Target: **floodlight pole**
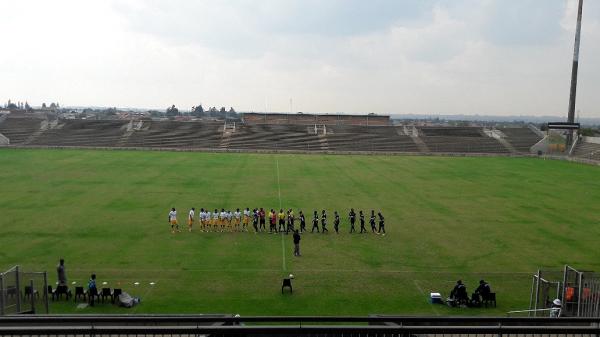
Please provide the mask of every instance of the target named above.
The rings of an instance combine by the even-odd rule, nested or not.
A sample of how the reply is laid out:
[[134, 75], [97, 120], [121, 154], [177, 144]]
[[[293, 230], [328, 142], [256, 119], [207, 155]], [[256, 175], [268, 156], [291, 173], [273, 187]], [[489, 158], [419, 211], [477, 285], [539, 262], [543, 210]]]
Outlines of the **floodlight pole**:
[[[569, 108], [568, 113], [568, 123], [574, 123], [575, 113], [576, 96], [577, 82], [578, 72], [579, 54], [580, 44], [581, 30], [582, 14], [583, 0], [579, 0], [575, 40], [574, 49], [572, 69], [570, 92]], [[571, 145], [573, 141], [573, 135], [574, 131], [570, 130], [567, 136], [567, 146]]]

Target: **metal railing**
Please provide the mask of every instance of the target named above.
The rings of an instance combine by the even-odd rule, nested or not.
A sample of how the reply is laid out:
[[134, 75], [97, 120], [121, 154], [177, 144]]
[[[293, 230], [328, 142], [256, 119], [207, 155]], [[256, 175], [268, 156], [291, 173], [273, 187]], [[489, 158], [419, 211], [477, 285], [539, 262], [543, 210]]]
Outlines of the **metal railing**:
[[0, 318], [0, 335], [24, 336], [89, 335], [206, 335], [228, 336], [277, 334], [285, 336], [310, 335], [333, 336], [405, 336], [417, 335], [427, 336], [455, 334], [466, 335], [494, 335], [498, 337], [520, 334], [539, 336], [551, 334], [569, 336], [598, 336], [600, 332], [600, 318], [553, 318], [439, 317], [370, 316], [366, 317], [346, 316], [313, 316], [239, 317], [228, 315], [80, 315], [78, 316], [9, 316]]

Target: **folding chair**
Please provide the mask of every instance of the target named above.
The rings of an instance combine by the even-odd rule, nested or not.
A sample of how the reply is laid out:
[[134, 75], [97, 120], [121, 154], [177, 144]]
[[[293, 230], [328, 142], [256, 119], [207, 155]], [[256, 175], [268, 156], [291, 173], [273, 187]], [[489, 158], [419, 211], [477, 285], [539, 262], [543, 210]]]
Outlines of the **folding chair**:
[[76, 286], [75, 289], [74, 301], [77, 301], [78, 298], [82, 298], [85, 302], [87, 299], [87, 290], [85, 290], [83, 286]]
[[285, 287], [289, 287], [291, 293], [293, 293], [292, 285], [291, 283], [291, 279], [289, 278], [284, 278], [283, 281], [281, 289], [282, 295]]

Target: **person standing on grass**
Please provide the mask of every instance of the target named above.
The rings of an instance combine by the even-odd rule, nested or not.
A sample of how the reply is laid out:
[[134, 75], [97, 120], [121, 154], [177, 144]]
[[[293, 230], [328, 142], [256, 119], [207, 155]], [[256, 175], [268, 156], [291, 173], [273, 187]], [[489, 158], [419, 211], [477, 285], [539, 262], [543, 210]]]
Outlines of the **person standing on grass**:
[[255, 232], [255, 234], [258, 233], [259, 229], [258, 227], [259, 219], [259, 212], [256, 208], [252, 210], [253, 221], [253, 225]]
[[58, 285], [61, 286], [66, 286], [67, 284], [66, 270], [65, 269], [64, 260], [65, 259], [61, 258], [57, 267]]
[[195, 214], [195, 209], [193, 206], [189, 212], [188, 217], [188, 229], [190, 233], [192, 231], [192, 227], [194, 222]]
[[281, 208], [278, 214], [279, 224], [279, 232], [287, 231], [286, 230], [285, 222], [286, 216], [286, 215], [283, 210]]
[[218, 210], [219, 209], [215, 209], [213, 213], [213, 220], [212, 218], [213, 228], [216, 233], [218, 230], [220, 215], [220, 214]]
[[324, 210], [322, 210], [321, 219], [322, 231], [320, 231], [324, 234], [326, 231], [328, 234], [328, 231], [326, 227], [327, 223], [327, 218], [326, 211]]
[[311, 233], [315, 233], [314, 232], [316, 228], [317, 233], [319, 233], [319, 219], [317, 211], [315, 209], [312, 222], [313, 224], [312, 228]]
[[300, 230], [301, 234], [302, 233], [306, 231], [306, 222], [304, 214], [303, 213], [301, 209], [299, 212]]
[[246, 208], [243, 212], [243, 220], [242, 231], [244, 231], [248, 232], [248, 227], [251, 214], [249, 208]]
[[360, 234], [361, 233], [367, 233], [367, 231], [365, 227], [365, 218], [362, 210], [360, 210], [359, 213], [359, 217], [361, 228]]
[[372, 232], [373, 233], [377, 233], [376, 228], [376, 217], [373, 209], [371, 212], [370, 220], [370, 224]]
[[92, 274], [90, 279], [88, 282], [88, 290], [89, 302], [90, 306], [94, 306], [94, 298], [98, 296], [98, 293], [96, 285], [96, 275]]
[[177, 213], [175, 208], [172, 208], [168, 216], [168, 220], [171, 225], [172, 234], [174, 234], [176, 229], [179, 233], [180, 232], [177, 219]]
[[206, 228], [206, 223], [205, 221], [206, 217], [206, 213], [204, 209], [205, 208], [201, 208], [199, 214], [199, 223], [201, 228], [201, 232], [204, 232]]
[[291, 231], [292, 233], [296, 230], [295, 229], [294, 225], [295, 217], [293, 210], [290, 208], [287, 213], [287, 229], [286, 234]]
[[294, 230], [293, 238], [294, 244], [294, 256], [300, 257], [300, 242], [301, 238], [299, 233], [298, 230]]
[[353, 208], [352, 207], [349, 213], [349, 218], [351, 227], [350, 229], [350, 233], [356, 232], [355, 231], [355, 226], [356, 214]]
[[266, 231], [265, 210], [264, 212], [264, 209], [261, 207], [259, 211], [260, 226], [259, 229], [261, 231]]
[[269, 214], [270, 222], [270, 233], [277, 233], [277, 214], [274, 210], [272, 208]]
[[337, 235], [338, 233], [339, 235], [339, 229], [340, 219], [339, 215], [337, 211], [334, 211], [334, 229]]
[[234, 213], [234, 217], [235, 231], [239, 232], [240, 230], [241, 216], [242, 216], [239, 208], [238, 207]]
[[379, 220], [379, 229], [378, 234], [383, 234], [381, 235], [385, 236], [385, 219], [381, 212], [378, 212]]

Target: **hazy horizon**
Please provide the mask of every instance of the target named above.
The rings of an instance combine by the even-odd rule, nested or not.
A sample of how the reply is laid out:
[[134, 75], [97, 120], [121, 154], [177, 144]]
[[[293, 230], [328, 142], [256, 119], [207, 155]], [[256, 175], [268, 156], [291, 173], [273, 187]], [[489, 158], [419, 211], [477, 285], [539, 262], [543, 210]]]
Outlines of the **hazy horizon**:
[[[434, 0], [410, 1], [378, 0], [372, 1], [344, 0], [184, 1], [133, 0], [85, 1], [62, 0], [49, 2], [24, 0], [17, 2], [0, 2], [0, 10], [4, 15], [0, 28], [6, 32], [0, 57], [0, 101], [27, 101], [34, 106], [57, 101], [63, 106], [102, 106], [137, 107], [162, 110], [173, 104], [185, 111], [196, 105], [233, 107], [238, 111], [353, 113], [508, 116], [567, 116], [576, 13], [576, 0]], [[600, 2], [587, 0], [584, 4], [577, 107], [581, 118], [600, 118], [600, 96], [595, 93], [600, 81]]]

